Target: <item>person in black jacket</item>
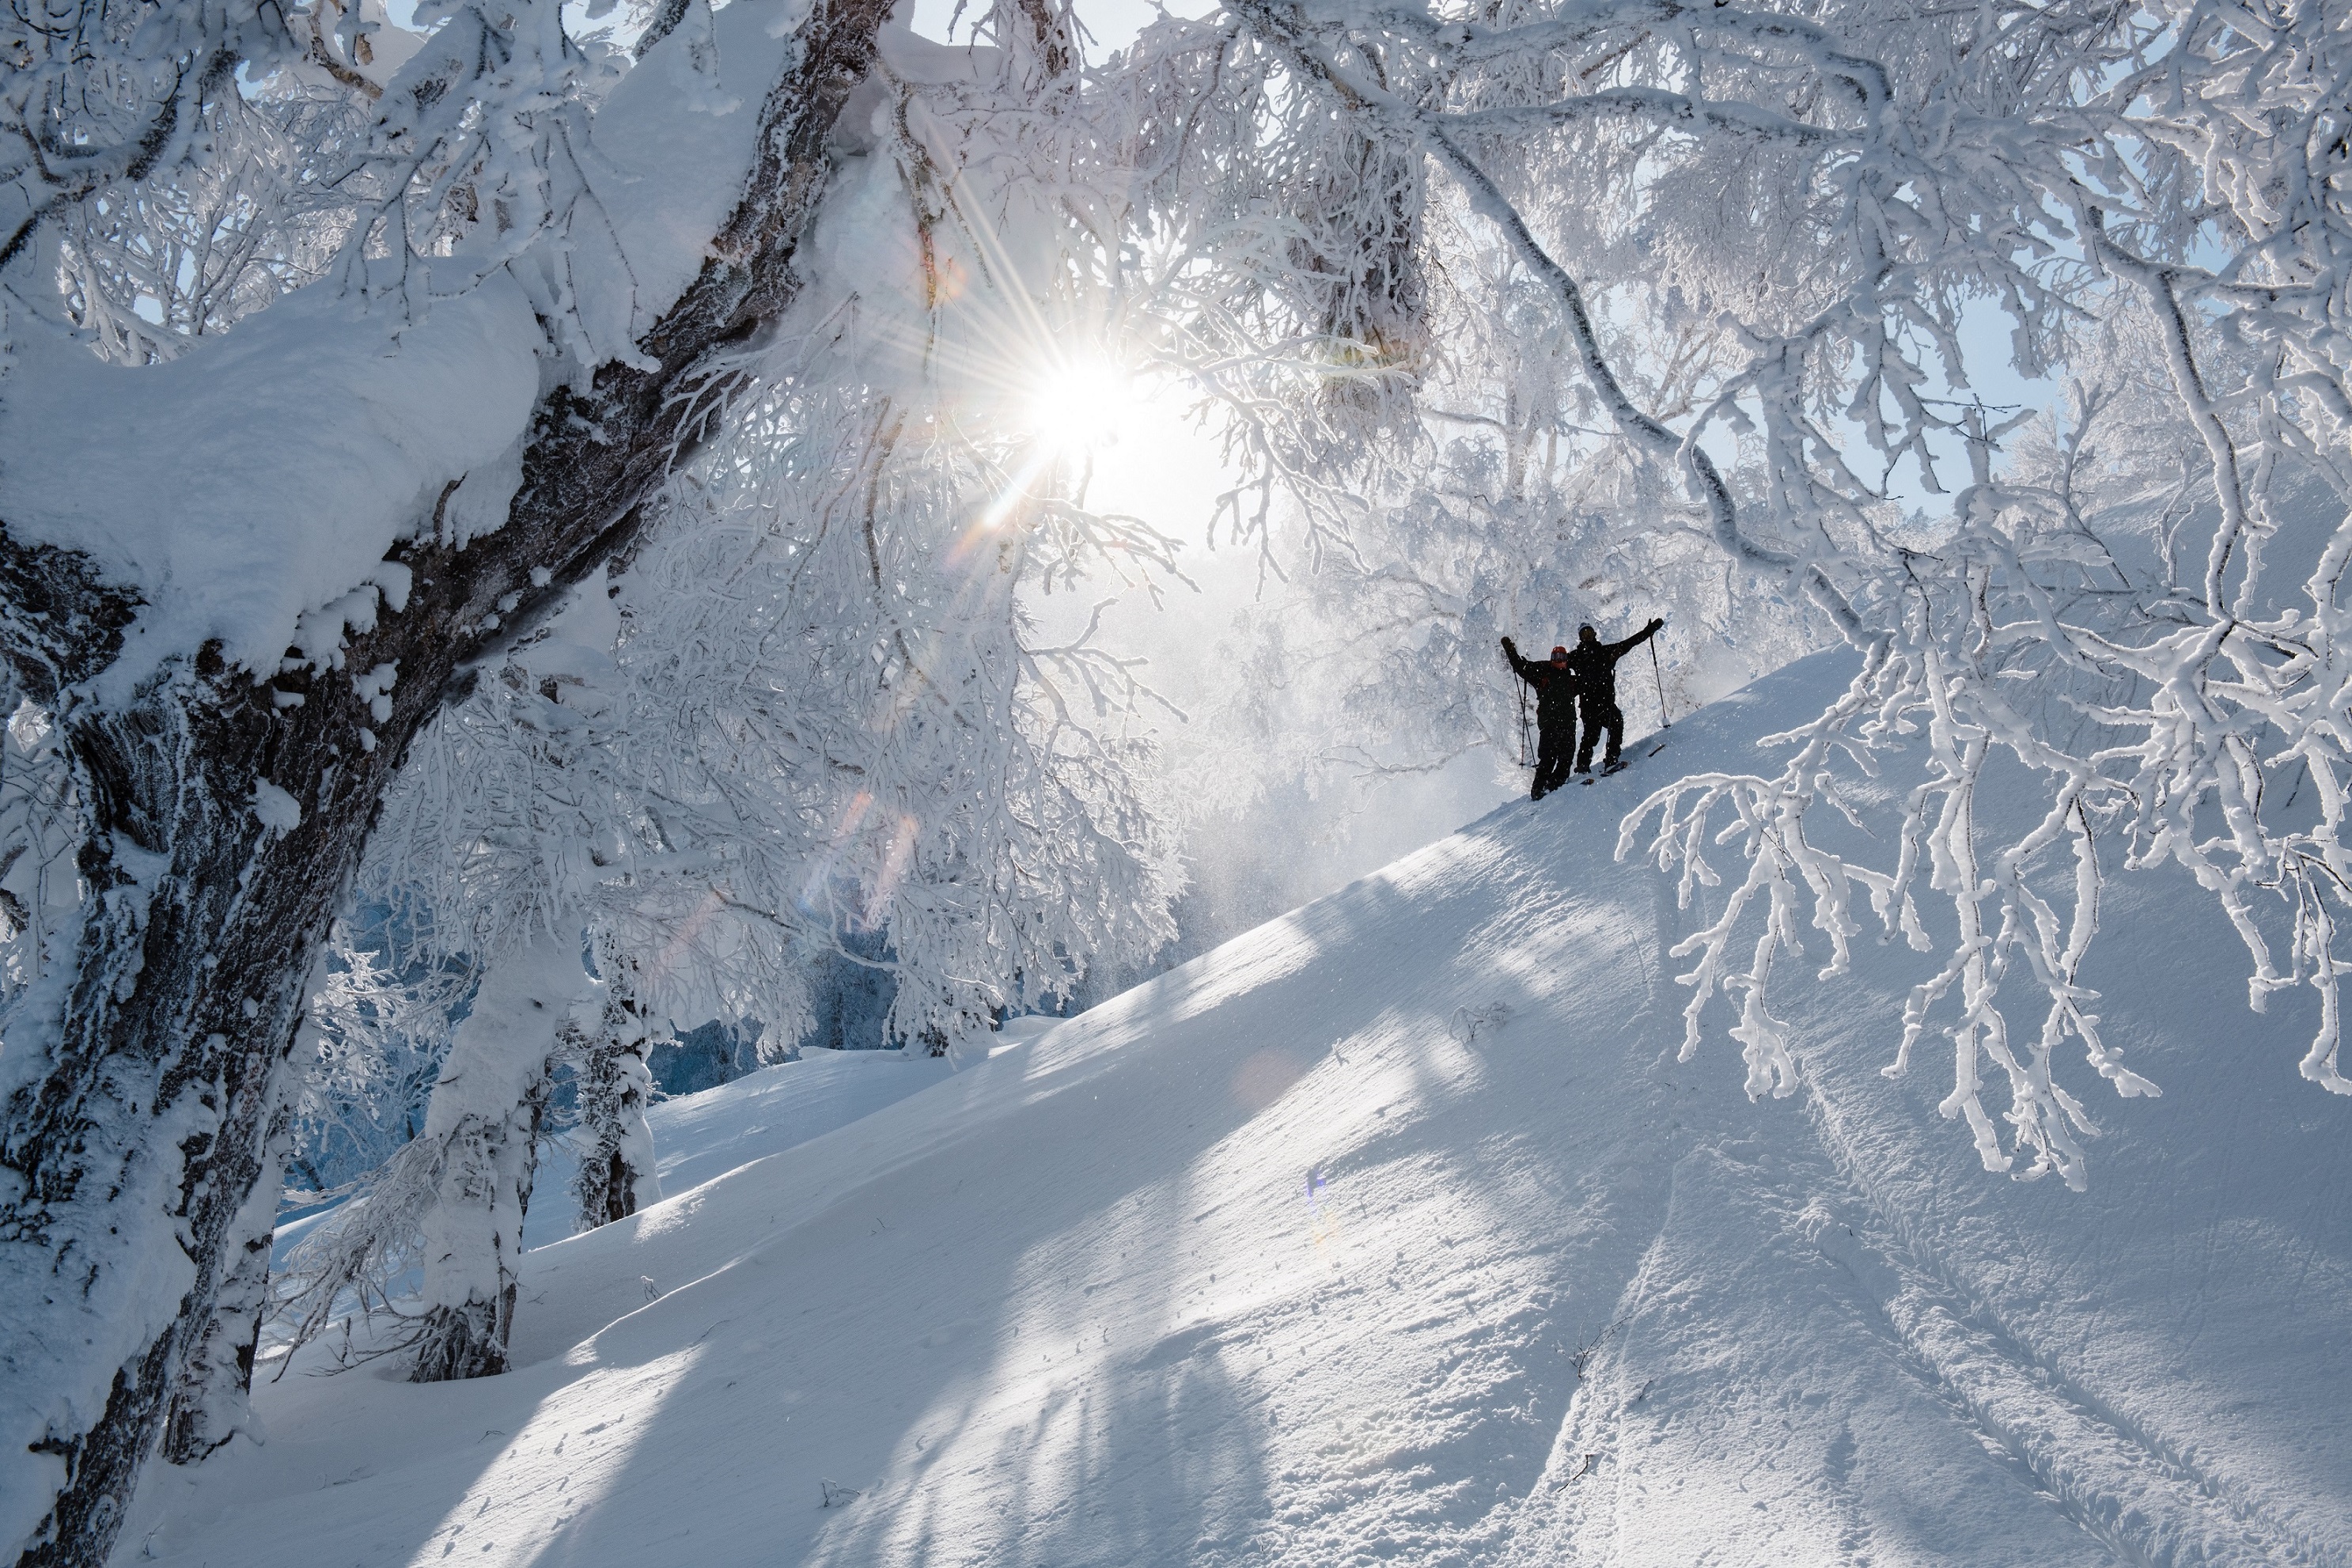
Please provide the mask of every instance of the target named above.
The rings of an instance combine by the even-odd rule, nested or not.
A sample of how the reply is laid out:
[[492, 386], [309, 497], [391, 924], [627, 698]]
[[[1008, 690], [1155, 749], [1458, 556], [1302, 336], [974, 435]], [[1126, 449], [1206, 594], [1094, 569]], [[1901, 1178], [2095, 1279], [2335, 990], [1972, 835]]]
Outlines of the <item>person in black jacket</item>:
[[1530, 798], [1538, 801], [1567, 781], [1575, 752], [1579, 691], [1566, 647], [1554, 647], [1548, 663], [1522, 658], [1510, 637], [1501, 637], [1502, 651], [1514, 672], [1538, 693], [1538, 752], [1537, 769]]
[[1595, 743], [1604, 729], [1607, 736], [1603, 771], [1614, 771], [1620, 764], [1624, 719], [1616, 700], [1614, 667], [1624, 655], [1656, 634], [1664, 624], [1662, 618], [1653, 618], [1642, 631], [1614, 643], [1601, 643], [1591, 625], [1580, 626], [1578, 647], [1567, 654], [1565, 662], [1577, 691], [1583, 736], [1574, 763], [1578, 772], [1590, 772]]

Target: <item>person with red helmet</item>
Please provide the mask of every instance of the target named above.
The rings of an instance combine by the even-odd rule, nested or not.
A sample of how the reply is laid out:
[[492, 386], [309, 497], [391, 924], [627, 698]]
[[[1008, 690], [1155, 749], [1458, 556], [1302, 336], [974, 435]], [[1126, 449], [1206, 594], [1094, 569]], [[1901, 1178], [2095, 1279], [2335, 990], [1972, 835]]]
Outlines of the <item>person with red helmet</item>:
[[1537, 768], [1530, 798], [1538, 801], [1567, 782], [1575, 752], [1580, 688], [1570, 666], [1569, 649], [1555, 646], [1548, 661], [1539, 662], [1521, 658], [1511, 637], [1501, 637], [1503, 653], [1516, 675], [1537, 691], [1538, 738]]

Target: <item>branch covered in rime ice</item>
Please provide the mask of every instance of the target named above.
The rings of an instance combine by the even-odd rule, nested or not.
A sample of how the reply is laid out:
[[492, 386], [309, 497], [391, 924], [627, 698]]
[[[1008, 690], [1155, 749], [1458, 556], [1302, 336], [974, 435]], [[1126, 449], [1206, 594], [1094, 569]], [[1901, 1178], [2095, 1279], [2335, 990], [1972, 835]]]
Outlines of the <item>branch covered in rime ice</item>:
[[[589, 583], [425, 736], [378, 834], [362, 885], [446, 954], [496, 952], [530, 931], [586, 921], [637, 956], [639, 993], [667, 1016], [761, 1018], [780, 1049], [804, 1030], [806, 965], [824, 955], [886, 965], [898, 980], [891, 1032], [938, 1049], [1003, 1009], [1030, 1009], [1064, 992], [1098, 955], [1138, 961], [1164, 942], [1175, 879], [1165, 827], [1140, 791], [1152, 751], [1139, 733], [1135, 671], [1084, 638], [1050, 647], [1032, 633], [1023, 595], [1069, 585], [1099, 569], [1149, 585], [1173, 573], [1172, 542], [1139, 521], [1089, 511], [1076, 495], [1076, 458], [1034, 421], [1034, 393], [1070, 332], [1099, 330], [1100, 281], [1072, 279], [1055, 258], [1088, 240], [1036, 171], [1063, 131], [1039, 79], [1055, 52], [935, 50], [901, 37], [842, 147], [821, 279], [784, 334], [743, 363], [767, 387], [662, 495], [659, 524], [620, 576]], [[845, 938], [885, 934], [887, 957], [855, 954]], [[1017, 40], [1026, 22], [1011, 12], [994, 26]]]
[[[167, 357], [187, 338], [217, 330], [337, 261], [345, 281], [426, 308], [413, 262], [430, 256], [460, 259], [430, 274], [435, 289], [465, 289], [534, 249], [551, 325], [579, 324], [566, 285], [575, 221], [594, 248], [603, 216], [594, 185], [623, 183], [588, 147], [589, 110], [622, 64], [605, 40], [577, 41], [564, 29], [560, 5], [535, 0], [430, 0], [395, 28], [378, 0], [318, 0], [302, 9], [247, 3], [180, 6], [133, 0], [51, 0], [0, 17], [0, 51], [12, 68], [0, 118], [0, 267], [33, 252], [31, 300], [51, 274], [66, 279], [69, 318], [117, 358]], [[732, 103], [710, 89], [704, 58], [682, 72], [703, 109], [723, 112]]]

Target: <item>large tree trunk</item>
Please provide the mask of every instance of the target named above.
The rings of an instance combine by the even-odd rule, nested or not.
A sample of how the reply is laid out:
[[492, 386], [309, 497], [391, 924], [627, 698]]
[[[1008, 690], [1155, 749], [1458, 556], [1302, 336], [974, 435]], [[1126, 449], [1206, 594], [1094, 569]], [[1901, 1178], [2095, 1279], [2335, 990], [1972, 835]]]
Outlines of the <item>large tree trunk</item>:
[[163, 1443], [163, 1458], [175, 1464], [193, 1464], [219, 1447], [246, 1425], [252, 1373], [268, 1301], [271, 1250], [287, 1163], [292, 1143], [289, 1109], [281, 1100], [269, 1113], [258, 1175], [225, 1242], [221, 1285], [208, 1325], [182, 1370], [165, 1423]]
[[[270, 1121], [311, 961], [345, 893], [387, 784], [413, 738], [478, 660], [639, 534], [647, 496], [719, 418], [733, 370], [715, 367], [786, 309], [797, 289], [789, 266], [826, 181], [828, 132], [869, 65], [887, 0], [823, 0], [803, 31], [803, 47], [764, 100], [748, 186], [696, 279], [637, 346], [644, 368], [607, 363], [584, 398], [560, 387], [541, 400], [505, 527], [462, 547], [444, 541], [429, 517], [392, 557], [414, 573], [406, 605], [350, 640], [349, 668], [399, 667], [390, 720], [373, 719], [348, 676], [281, 675], [276, 688], [303, 701], [286, 707], [210, 649], [168, 665], [125, 704], [100, 707], [78, 689], [113, 661], [138, 605], [134, 595], [99, 581], [88, 559], [25, 542], [0, 524], [0, 646], [36, 700], [58, 714], [87, 811], [85, 919], [73, 967], [11, 1018], [0, 1132], [0, 1361], [14, 1391], [0, 1407], [0, 1542], [22, 1541], [20, 1568], [100, 1568], [175, 1389], [208, 1340], [247, 1203], [265, 1171]], [[300, 805], [300, 822], [281, 832], [255, 816], [256, 784], [266, 781]], [[379, 740], [373, 751], [353, 743], [363, 725]]]
[[[255, 1184], [224, 1239], [221, 1283], [208, 1324], [183, 1365], [165, 1418], [161, 1452], [169, 1462], [185, 1465], [200, 1461], [248, 1425], [251, 1381], [260, 1331], [268, 1310], [275, 1222], [283, 1194], [286, 1170], [293, 1147], [290, 1091], [294, 1074], [290, 1068], [272, 1078], [272, 1097], [262, 1115], [263, 1151]], [[315, 960], [305, 983], [305, 996], [313, 994], [324, 977], [324, 963]], [[298, 1018], [295, 1040], [311, 1037]]]

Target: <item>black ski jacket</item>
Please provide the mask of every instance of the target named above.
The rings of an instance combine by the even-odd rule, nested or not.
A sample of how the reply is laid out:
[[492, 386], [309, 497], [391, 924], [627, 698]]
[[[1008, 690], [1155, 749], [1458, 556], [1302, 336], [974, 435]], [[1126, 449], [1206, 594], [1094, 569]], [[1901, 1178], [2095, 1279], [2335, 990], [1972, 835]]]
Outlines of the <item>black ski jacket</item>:
[[1578, 693], [1605, 707], [1615, 707], [1615, 667], [1622, 658], [1661, 630], [1664, 622], [1654, 619], [1641, 631], [1618, 642], [1579, 643], [1569, 649], [1567, 663], [1569, 676]]
[[1579, 689], [1572, 662], [1565, 668], [1521, 657], [1510, 638], [1503, 638], [1504, 654], [1516, 674], [1538, 692], [1538, 725], [1548, 730], [1564, 727], [1572, 730], [1576, 721]]

